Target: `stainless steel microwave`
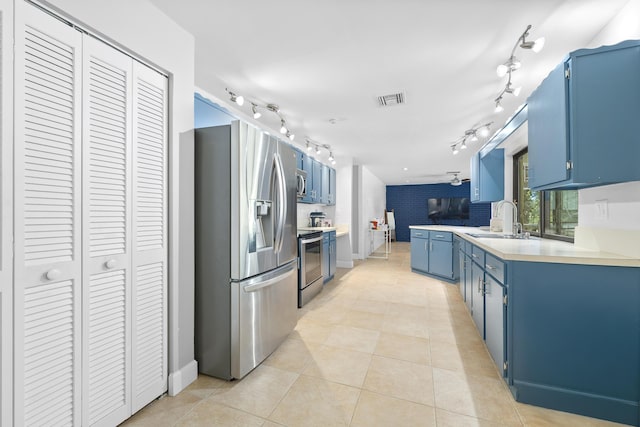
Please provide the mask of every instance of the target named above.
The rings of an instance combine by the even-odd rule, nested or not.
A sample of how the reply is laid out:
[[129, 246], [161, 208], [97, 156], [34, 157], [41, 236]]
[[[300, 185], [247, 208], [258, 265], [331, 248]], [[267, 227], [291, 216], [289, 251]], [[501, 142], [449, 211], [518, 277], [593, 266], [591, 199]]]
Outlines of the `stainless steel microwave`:
[[306, 171], [299, 169], [296, 170], [297, 184], [297, 198], [300, 199], [306, 197], [307, 191], [307, 175]]

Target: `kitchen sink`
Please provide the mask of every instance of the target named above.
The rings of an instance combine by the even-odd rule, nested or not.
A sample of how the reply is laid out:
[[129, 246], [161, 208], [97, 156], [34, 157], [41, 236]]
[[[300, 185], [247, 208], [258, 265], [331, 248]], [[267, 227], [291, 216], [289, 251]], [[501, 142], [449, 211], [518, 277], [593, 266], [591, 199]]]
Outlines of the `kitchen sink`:
[[476, 238], [481, 238], [504, 239], [529, 239], [532, 237], [527, 237], [524, 235], [504, 235], [500, 233], [467, 233], [467, 235]]

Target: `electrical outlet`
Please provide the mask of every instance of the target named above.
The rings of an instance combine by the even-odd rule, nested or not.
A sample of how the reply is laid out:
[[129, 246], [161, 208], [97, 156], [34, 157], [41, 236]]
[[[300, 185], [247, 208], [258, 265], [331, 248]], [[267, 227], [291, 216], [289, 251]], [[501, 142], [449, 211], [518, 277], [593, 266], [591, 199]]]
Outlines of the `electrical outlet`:
[[607, 220], [608, 218], [608, 199], [602, 199], [600, 200], [596, 200], [595, 204], [596, 208], [596, 218], [600, 220]]

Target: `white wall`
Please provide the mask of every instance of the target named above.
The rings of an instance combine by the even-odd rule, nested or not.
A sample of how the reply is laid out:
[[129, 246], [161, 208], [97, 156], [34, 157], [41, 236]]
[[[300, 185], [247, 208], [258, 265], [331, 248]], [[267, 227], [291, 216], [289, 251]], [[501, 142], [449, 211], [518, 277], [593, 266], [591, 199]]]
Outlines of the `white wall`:
[[12, 425], [12, 345], [13, 315], [12, 308], [13, 302], [12, 291], [13, 277], [12, 240], [13, 212], [12, 169], [13, 155], [12, 150], [13, 146], [12, 81], [12, 48], [12, 14], [13, 6], [10, 0], [0, 0], [1, 21], [0, 26], [1, 57], [0, 90], [0, 111], [2, 115], [0, 119], [0, 425], [7, 426]]
[[[358, 258], [366, 258], [372, 251], [370, 242], [369, 225], [370, 221], [376, 219], [380, 220], [384, 218], [384, 211], [386, 207], [386, 185], [365, 166], [360, 166], [360, 185], [358, 189], [360, 204], [360, 223], [358, 224], [359, 230], [359, 249]], [[385, 241], [378, 232], [377, 237], [373, 244], [373, 250], [377, 249]]]
[[103, 36], [107, 39], [168, 73], [170, 89], [169, 182], [170, 207], [169, 216], [169, 367], [169, 393], [175, 395], [197, 377], [197, 366], [194, 359], [194, 191], [193, 177], [194, 75], [195, 42], [193, 36], [186, 32], [147, 0], [112, 0], [108, 1], [88, 0], [52, 0], [44, 4], [58, 10], [61, 14]]

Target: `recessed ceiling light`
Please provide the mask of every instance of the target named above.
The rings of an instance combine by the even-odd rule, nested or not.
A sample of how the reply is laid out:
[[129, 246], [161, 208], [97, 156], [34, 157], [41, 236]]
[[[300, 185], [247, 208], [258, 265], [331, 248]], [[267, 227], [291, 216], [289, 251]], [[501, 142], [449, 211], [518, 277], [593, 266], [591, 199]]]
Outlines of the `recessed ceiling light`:
[[406, 167], [403, 168], [404, 171], [408, 171], [408, 168]]

